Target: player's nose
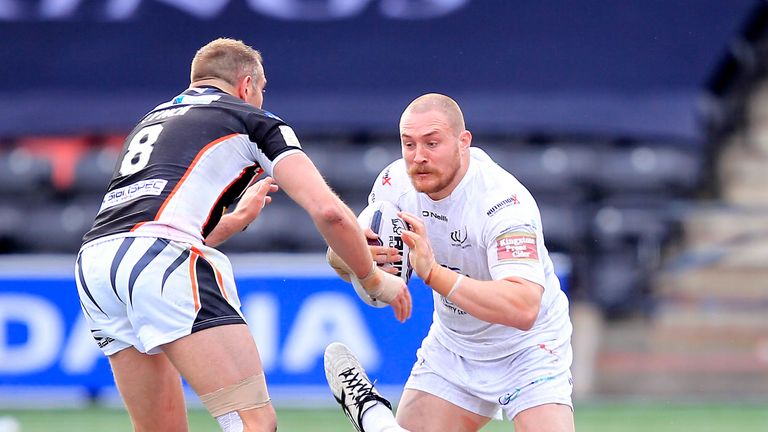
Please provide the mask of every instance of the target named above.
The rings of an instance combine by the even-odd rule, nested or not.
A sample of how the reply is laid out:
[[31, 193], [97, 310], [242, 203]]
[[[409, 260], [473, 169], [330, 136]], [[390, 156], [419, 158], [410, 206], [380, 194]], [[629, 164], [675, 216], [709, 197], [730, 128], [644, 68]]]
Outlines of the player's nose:
[[424, 146], [420, 145], [417, 145], [414, 154], [414, 162], [419, 163], [423, 163], [427, 162], [428, 158], [427, 157], [427, 152]]

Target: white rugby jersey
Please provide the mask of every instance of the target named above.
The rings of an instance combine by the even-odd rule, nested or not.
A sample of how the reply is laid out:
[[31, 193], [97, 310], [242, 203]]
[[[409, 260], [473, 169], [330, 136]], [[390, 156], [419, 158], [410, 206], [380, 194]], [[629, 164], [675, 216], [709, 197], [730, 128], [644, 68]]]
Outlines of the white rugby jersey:
[[568, 299], [562, 291], [551, 260], [544, 244], [541, 219], [537, 205], [530, 193], [516, 178], [494, 162], [485, 152], [478, 148], [471, 148], [469, 169], [451, 195], [435, 202], [427, 194], [416, 192], [408, 176], [403, 158], [393, 162], [379, 174], [369, 196], [369, 203], [385, 200], [393, 202], [401, 209], [420, 216], [425, 224], [437, 263], [474, 279], [483, 280], [497, 280], [513, 276], [521, 277], [545, 287], [541, 307], [534, 327], [526, 331], [498, 324], [492, 324], [473, 317], [433, 290], [434, 304], [433, 322], [428, 337], [434, 338], [451, 350], [467, 358], [482, 360], [507, 356], [525, 347], [570, 338], [572, 328], [568, 313]]

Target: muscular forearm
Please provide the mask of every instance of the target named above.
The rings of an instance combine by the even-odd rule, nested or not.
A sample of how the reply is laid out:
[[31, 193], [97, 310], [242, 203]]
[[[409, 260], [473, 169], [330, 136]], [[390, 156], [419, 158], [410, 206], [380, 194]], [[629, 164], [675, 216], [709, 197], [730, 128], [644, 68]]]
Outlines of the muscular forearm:
[[302, 153], [296, 153], [288, 156], [281, 160], [274, 168], [276, 178], [285, 192], [309, 214], [318, 230], [323, 236], [328, 244], [351, 269], [358, 276], [366, 276], [371, 271], [372, 259], [362, 232], [353, 213], [329, 187], [309, 159]]
[[364, 277], [370, 273], [372, 260], [370, 251], [355, 217], [346, 205], [340, 202], [312, 216], [318, 230], [323, 236], [332, 250], [341, 258], [358, 277]]
[[[489, 281], [485, 281], [464, 277], [450, 295], [449, 299], [460, 308], [475, 317], [488, 322], [500, 324], [524, 330], [531, 329], [538, 315], [543, 289], [534, 283], [517, 278]], [[428, 278], [430, 287], [443, 296], [447, 296], [458, 279], [459, 274], [436, 264], [433, 268]]]

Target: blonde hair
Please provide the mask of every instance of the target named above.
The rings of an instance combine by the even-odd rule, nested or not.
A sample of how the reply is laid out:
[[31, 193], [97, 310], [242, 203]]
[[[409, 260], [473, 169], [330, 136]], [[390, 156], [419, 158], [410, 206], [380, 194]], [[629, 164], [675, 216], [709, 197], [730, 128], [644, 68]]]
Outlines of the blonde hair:
[[255, 83], [263, 72], [261, 53], [241, 41], [227, 38], [220, 38], [210, 42], [198, 50], [192, 61], [189, 81], [194, 82], [205, 79], [220, 79], [233, 86], [237, 85], [238, 81], [247, 75], [251, 75]]
[[457, 136], [466, 129], [463, 113], [455, 100], [445, 95], [437, 93], [429, 93], [418, 97], [409, 104], [404, 111], [402, 117], [409, 113], [421, 113], [435, 110], [444, 114], [447, 118], [451, 127]]

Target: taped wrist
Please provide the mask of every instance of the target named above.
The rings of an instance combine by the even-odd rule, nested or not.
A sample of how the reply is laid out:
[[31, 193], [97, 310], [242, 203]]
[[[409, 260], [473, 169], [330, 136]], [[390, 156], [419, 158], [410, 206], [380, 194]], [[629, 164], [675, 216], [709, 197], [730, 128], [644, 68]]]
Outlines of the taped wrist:
[[434, 270], [436, 265], [437, 265], [436, 261], [433, 260], [428, 273], [424, 280], [424, 282], [426, 285], [430, 285], [432, 274]]
[[445, 298], [450, 300], [451, 297], [454, 293], [460, 286], [461, 283], [465, 276], [460, 274], [452, 286]]
[[366, 278], [360, 280], [362, 286], [371, 297], [388, 304], [394, 300], [400, 292], [401, 287], [404, 282], [397, 276], [388, 273], [378, 268], [374, 262], [373, 273]]
[[377, 268], [376, 262], [372, 260], [371, 264], [371, 268], [369, 272], [364, 276], [362, 277], [358, 277], [358, 278], [363, 286], [365, 286], [366, 282], [370, 281], [375, 275]]
[[439, 266], [435, 266], [433, 271], [430, 275], [430, 283], [429, 285], [433, 290], [447, 299], [454, 294], [454, 293], [460, 286], [465, 277], [465, 276], [458, 273], [447, 268]]
[[350, 274], [352, 273], [351, 269], [347, 266], [335, 252], [329, 247], [326, 253], [326, 260], [330, 267], [336, 272], [339, 277], [348, 282], [350, 282]]

